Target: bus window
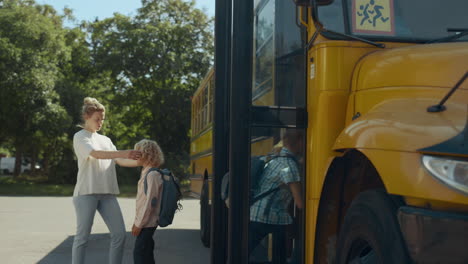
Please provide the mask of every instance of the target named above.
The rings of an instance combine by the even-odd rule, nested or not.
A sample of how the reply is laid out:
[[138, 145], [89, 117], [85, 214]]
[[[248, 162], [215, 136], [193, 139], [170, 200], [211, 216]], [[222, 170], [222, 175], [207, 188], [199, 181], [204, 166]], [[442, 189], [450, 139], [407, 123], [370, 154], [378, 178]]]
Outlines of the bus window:
[[[451, 0], [449, 6], [444, 0], [416, 0], [412, 1], [394, 0], [384, 0], [380, 1], [370, 0], [364, 1], [333, 1], [327, 5], [319, 5], [317, 8], [318, 19], [326, 29], [337, 32], [358, 35], [376, 41], [389, 41], [426, 42], [435, 39], [452, 35], [457, 33], [456, 29], [466, 29], [468, 24], [465, 12], [468, 6], [467, 2], [463, 0]], [[334, 39], [340, 38], [339, 36], [325, 33], [324, 36]], [[342, 2], [346, 2], [344, 7]]]
[[214, 79], [214, 74], [213, 77], [210, 81], [209, 86], [209, 123], [212, 123], [213, 119], [213, 110], [214, 104], [213, 106], [214, 94], [214, 88], [215, 84]]
[[305, 107], [305, 76], [304, 72], [305, 66], [305, 59], [303, 45], [306, 36], [295, 23], [295, 8], [291, 1], [278, 1], [276, 9], [276, 24], [274, 33], [275, 39], [275, 76], [274, 87], [276, 95], [275, 98], [275, 105], [280, 106], [284, 106]]
[[318, 6], [318, 13], [319, 19], [323, 24], [325, 28], [333, 31], [341, 33], [345, 33], [345, 26], [343, 16], [343, 12], [342, 1], [334, 1], [328, 5], [322, 5]]
[[[271, 93], [273, 73], [273, 64], [274, 56], [273, 49], [274, 11], [275, 1], [270, 0], [268, 1], [260, 1], [256, 8], [257, 16], [255, 17], [254, 42], [254, 52], [255, 56], [254, 61], [254, 74], [252, 90], [252, 100], [256, 103], [253, 104], [263, 105], [273, 103], [267, 101], [268, 97], [263, 95], [268, 92]], [[256, 102], [260, 97], [264, 97]]]
[[203, 101], [203, 120], [202, 124], [203, 128], [201, 129], [205, 129], [208, 123], [209, 123], [208, 118], [209, 111], [208, 110], [209, 105], [208, 104], [208, 85], [204, 87], [203, 93], [203, 97], [202, 95]]
[[304, 94], [305, 80], [304, 76], [305, 60], [303, 46], [303, 39], [305, 36], [295, 22], [295, 11], [295, 7], [292, 1], [279, 1], [269, 0], [267, 1], [260, 1], [255, 9], [256, 14], [254, 22], [254, 47], [252, 100], [254, 105], [299, 106], [305, 106], [305, 98]]

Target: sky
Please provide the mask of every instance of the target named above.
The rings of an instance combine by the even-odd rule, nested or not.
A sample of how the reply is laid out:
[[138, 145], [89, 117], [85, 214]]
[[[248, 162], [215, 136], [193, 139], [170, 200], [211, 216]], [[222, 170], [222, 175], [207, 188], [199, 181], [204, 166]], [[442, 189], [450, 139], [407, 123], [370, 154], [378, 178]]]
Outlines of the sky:
[[[83, 20], [92, 21], [97, 17], [101, 20], [113, 16], [113, 13], [117, 12], [128, 16], [132, 16], [136, 14], [136, 10], [141, 7], [141, 0], [35, 0], [39, 4], [48, 4], [52, 6], [60, 13], [62, 13], [64, 7], [71, 8], [78, 23]], [[215, 11], [215, 0], [195, 0], [196, 7], [206, 11], [205, 12], [210, 16], [214, 16]], [[73, 23], [67, 22], [66, 21], [65, 26], [74, 26]]]

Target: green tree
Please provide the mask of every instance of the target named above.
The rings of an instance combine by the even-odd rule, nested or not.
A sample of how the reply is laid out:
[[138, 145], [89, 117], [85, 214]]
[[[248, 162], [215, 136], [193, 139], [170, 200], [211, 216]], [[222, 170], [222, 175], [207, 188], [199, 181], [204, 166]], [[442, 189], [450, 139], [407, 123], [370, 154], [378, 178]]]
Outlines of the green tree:
[[77, 170], [77, 166], [72, 147], [72, 139], [74, 134], [80, 129], [78, 125], [82, 123], [81, 110], [84, 98], [88, 96], [98, 97], [102, 94], [106, 94], [113, 82], [108, 73], [100, 70], [95, 67], [96, 63], [93, 58], [92, 51], [87, 39], [87, 32], [83, 30], [87, 26], [84, 23], [82, 26], [68, 30], [65, 36], [66, 45], [71, 49], [70, 59], [61, 65], [61, 70], [55, 86], [55, 89], [60, 96], [60, 103], [66, 110], [67, 115], [72, 120], [61, 128], [67, 135], [63, 143], [63, 153], [58, 157], [49, 156], [50, 164], [51, 169], [49, 173], [49, 179], [55, 182], [75, 183]]
[[100, 97], [105, 98], [110, 110], [108, 131], [110, 136], [117, 140], [118, 148], [130, 148], [140, 138], [151, 138], [157, 140], [166, 154], [166, 165], [182, 175], [188, 164], [189, 138], [191, 103], [190, 97], [198, 86], [211, 64], [213, 52], [213, 34], [212, 21], [201, 11], [194, 7], [194, 2], [187, 2], [180, 0], [159, 0], [157, 1], [142, 1], [143, 5], [134, 19], [117, 14], [112, 18], [92, 23], [89, 28], [93, 58], [99, 71], [109, 73], [113, 81], [111, 92], [104, 90]]
[[85, 96], [97, 97], [107, 108], [107, 120], [102, 133], [111, 137], [119, 149], [130, 148], [141, 138], [151, 138], [158, 141], [166, 154], [166, 165], [181, 175], [188, 165], [190, 112], [190, 98], [212, 63], [213, 49], [213, 21], [202, 12], [194, 7], [194, 2], [175, 0], [142, 1], [143, 6], [135, 17], [129, 17], [118, 14], [102, 21], [85, 22], [77, 28], [64, 29], [62, 25], [64, 19], [72, 19], [72, 12], [66, 8], [61, 16], [50, 6], [37, 4], [32, 0], [0, 0], [0, 123], [0, 146], [13, 146], [19, 163], [23, 154], [35, 160], [39, 158], [43, 160], [44, 173], [54, 182], [74, 183], [77, 169], [72, 147], [73, 134], [79, 129], [76, 125], [81, 122], [81, 105]]
[[[24, 153], [38, 155], [36, 140], [39, 135], [38, 129], [45, 135], [51, 138], [62, 136], [63, 132], [41, 124], [41, 120], [47, 120], [52, 126], [66, 122], [67, 117], [63, 115], [63, 109], [60, 105], [58, 95], [53, 88], [59, 72], [59, 64], [68, 59], [69, 51], [65, 44], [62, 26], [62, 17], [58, 16], [53, 8], [47, 5], [38, 5], [33, 1], [10, 0], [0, 2], [0, 94], [0, 121], [2, 125], [0, 129], [0, 134], [7, 140], [11, 141], [15, 148], [16, 163], [15, 175], [19, 174], [20, 163]], [[56, 133], [49, 133], [56, 130]]]

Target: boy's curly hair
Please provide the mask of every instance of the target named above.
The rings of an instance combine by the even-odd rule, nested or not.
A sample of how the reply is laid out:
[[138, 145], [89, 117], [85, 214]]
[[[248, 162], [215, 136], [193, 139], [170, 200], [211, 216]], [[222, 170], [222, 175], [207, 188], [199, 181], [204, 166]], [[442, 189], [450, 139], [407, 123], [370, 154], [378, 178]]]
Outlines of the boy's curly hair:
[[158, 167], [162, 165], [164, 162], [164, 155], [160, 147], [156, 141], [145, 139], [144, 139], [135, 144], [134, 150], [138, 150], [142, 152], [141, 160], [142, 158], [143, 162], [143, 163], [148, 164], [154, 167]]

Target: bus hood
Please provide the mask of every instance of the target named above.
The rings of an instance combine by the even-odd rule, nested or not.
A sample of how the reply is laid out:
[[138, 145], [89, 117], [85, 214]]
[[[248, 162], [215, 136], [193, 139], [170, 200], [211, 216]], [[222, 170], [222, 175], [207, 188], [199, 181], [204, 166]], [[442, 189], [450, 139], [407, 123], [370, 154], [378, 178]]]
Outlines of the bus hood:
[[[434, 44], [416, 45], [378, 51], [371, 54], [365, 57], [358, 66], [354, 76], [357, 81], [353, 87], [353, 90], [360, 90], [390, 87], [452, 87], [464, 74], [468, 69], [468, 43], [443, 43], [441, 44]], [[464, 89], [468, 89], [468, 82], [466, 82], [459, 88]]]
[[447, 110], [437, 113], [429, 113], [427, 108], [440, 102], [449, 91], [465, 74], [468, 69], [468, 43], [444, 43], [413, 46], [377, 51], [363, 58], [355, 70], [353, 79], [354, 105], [353, 113], [354, 117], [335, 142], [335, 150], [355, 148], [427, 153], [427, 154], [450, 155], [468, 157], [468, 80], [464, 81], [460, 87], [445, 103]]
[[[464, 157], [468, 157], [468, 108], [466, 104], [468, 100], [468, 92], [464, 90], [460, 97], [446, 103], [447, 110], [439, 113], [430, 113], [425, 110], [436, 102], [434, 100], [410, 98], [393, 99], [387, 100], [377, 105], [361, 116], [357, 118], [344, 129], [335, 143], [334, 150], [355, 149], [376, 149], [392, 151], [417, 152], [428, 154], [448, 155]], [[462, 104], [460, 100], [467, 100]]]

